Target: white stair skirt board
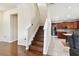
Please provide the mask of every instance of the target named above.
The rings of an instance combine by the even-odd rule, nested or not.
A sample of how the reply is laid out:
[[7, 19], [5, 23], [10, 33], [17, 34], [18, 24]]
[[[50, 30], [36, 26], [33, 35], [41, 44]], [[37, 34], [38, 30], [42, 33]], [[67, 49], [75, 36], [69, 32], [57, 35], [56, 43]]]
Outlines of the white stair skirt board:
[[32, 35], [31, 37], [28, 45], [30, 45], [27, 47], [26, 48], [27, 51], [29, 49], [29, 47], [32, 43], [33, 39], [35, 36], [39, 28], [39, 25], [38, 25], [35, 31]]
[[49, 45], [48, 55], [55, 56], [69, 56], [69, 47], [65, 47], [59, 39], [55, 37], [52, 37], [51, 40], [50, 47]]

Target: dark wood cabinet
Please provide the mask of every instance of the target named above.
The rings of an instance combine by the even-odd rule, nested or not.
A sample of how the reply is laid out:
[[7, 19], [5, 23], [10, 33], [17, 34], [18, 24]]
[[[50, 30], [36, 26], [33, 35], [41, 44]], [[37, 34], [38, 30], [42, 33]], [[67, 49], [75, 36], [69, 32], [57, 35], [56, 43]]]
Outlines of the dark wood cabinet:
[[70, 29], [74, 29], [79, 28], [79, 21], [77, 22], [65, 22], [57, 23], [53, 24], [55, 25], [57, 29], [67, 29], [65, 28]]
[[79, 21], [77, 21], [77, 27], [79, 30]]
[[[72, 28], [72, 30], [79, 29], [79, 21], [75, 21], [73, 22], [64, 22], [58, 23], [54, 23], [54, 27], [55, 25], [57, 29], [67, 29], [71, 30]], [[66, 37], [62, 34], [67, 32], [64, 32], [60, 31], [62, 32], [57, 32], [57, 35], [58, 37], [63, 39], [66, 38]]]

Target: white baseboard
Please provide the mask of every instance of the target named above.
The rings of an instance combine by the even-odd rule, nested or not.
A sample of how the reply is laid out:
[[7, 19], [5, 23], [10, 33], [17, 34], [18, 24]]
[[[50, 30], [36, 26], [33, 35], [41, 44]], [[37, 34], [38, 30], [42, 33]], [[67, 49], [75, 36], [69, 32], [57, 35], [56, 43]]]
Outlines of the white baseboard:
[[26, 46], [26, 44], [24, 43], [22, 43], [18, 41], [18, 45]]
[[5, 39], [6, 40], [0, 40], [2, 42], [12, 43], [13, 42], [18, 40], [13, 40], [9, 41]]
[[11, 43], [15, 41], [19, 41], [17, 40], [12, 40], [8, 42]]
[[4, 40], [0, 40], [0, 42], [6, 42], [11, 43], [8, 41]]

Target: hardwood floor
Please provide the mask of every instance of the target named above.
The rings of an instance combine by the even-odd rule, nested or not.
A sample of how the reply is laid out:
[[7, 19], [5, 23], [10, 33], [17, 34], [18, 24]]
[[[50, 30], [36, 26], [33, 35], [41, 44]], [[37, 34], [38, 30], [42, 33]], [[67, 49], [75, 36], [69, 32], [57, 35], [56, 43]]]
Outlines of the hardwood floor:
[[31, 45], [30, 46], [29, 50], [26, 51], [25, 47], [26, 48], [25, 46], [17, 45], [17, 41], [11, 43], [1, 42], [0, 43], [0, 56], [42, 56], [43, 54], [43, 37], [44, 39], [43, 33], [44, 35], [43, 31], [43, 27], [40, 27], [37, 32], [37, 34], [36, 34], [34, 39]]
[[14, 42], [10, 44], [11, 43], [1, 42], [0, 43], [0, 55], [3, 56], [16, 55], [17, 55], [17, 42]]

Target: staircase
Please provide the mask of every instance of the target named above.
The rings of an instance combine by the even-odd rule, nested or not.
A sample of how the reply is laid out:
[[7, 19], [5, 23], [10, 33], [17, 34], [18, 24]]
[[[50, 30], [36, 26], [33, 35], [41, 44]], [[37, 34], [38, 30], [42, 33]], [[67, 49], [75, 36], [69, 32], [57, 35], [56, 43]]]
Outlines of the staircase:
[[27, 55], [30, 56], [42, 56], [43, 54], [43, 45], [44, 35], [43, 26], [40, 26], [34, 38], [34, 40], [33, 40], [31, 45], [30, 46], [28, 52], [27, 50]]

